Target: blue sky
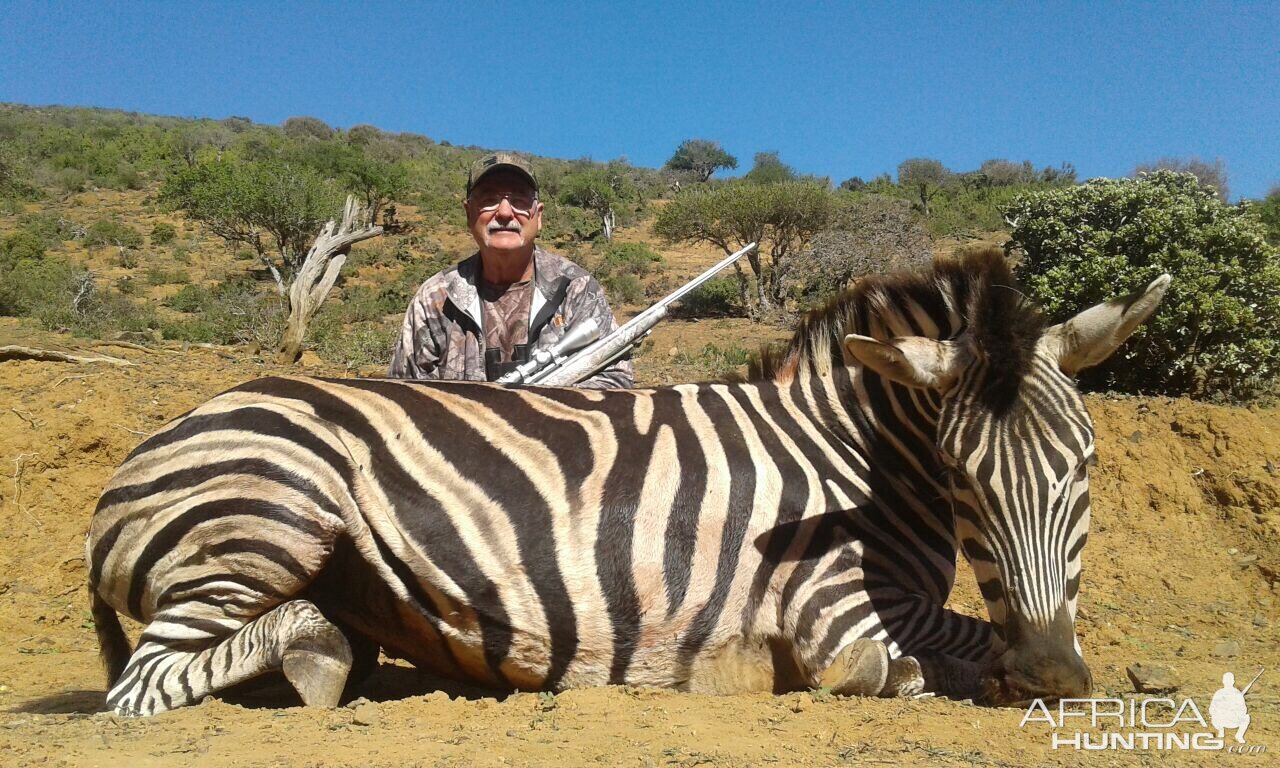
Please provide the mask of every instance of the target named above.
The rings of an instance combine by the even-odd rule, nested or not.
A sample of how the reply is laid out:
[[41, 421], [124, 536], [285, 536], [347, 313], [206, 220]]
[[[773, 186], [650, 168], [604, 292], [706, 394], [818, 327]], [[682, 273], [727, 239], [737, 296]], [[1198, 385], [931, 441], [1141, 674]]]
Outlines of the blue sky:
[[655, 2], [474, 4], [468, 3], [33, 3], [5, 0], [0, 16], [0, 101], [101, 106], [180, 116], [243, 116], [272, 124], [294, 115], [313, 115], [342, 128], [363, 122], [465, 144], [518, 149], [558, 157], [627, 158], [637, 165], [660, 166], [683, 138], [717, 139], [747, 167], [755, 151], [774, 150], [801, 172], [843, 178], [891, 172], [907, 156], [936, 157], [954, 169], [971, 169], [992, 156], [1052, 165], [1071, 160], [1084, 176], [1129, 174], [1136, 163], [1169, 155], [1224, 159], [1234, 196], [1262, 196], [1280, 176], [1280, 3], [868, 3], [824, 4]]

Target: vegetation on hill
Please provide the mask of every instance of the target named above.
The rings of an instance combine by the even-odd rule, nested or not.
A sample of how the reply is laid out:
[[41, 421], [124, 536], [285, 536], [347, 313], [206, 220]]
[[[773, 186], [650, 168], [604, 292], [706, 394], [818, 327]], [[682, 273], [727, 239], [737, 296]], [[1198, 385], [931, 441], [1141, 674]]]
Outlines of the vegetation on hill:
[[1023, 255], [1017, 271], [1031, 296], [1055, 317], [1066, 317], [1117, 295], [1137, 291], [1164, 272], [1175, 278], [1155, 316], [1139, 329], [1120, 353], [1084, 374], [1085, 385], [1119, 390], [1242, 400], [1273, 393], [1280, 375], [1280, 250], [1266, 242], [1266, 227], [1250, 207], [1225, 205], [1215, 188], [1191, 174], [1161, 170], [1133, 179], [1095, 179], [1081, 186], [1023, 196], [1005, 212], [1013, 223], [1011, 242]]
[[[1261, 201], [1226, 205], [1227, 176], [1220, 163], [1164, 158], [1151, 166], [1196, 174], [1196, 191], [1157, 172], [1109, 187], [1101, 180], [1078, 186], [1075, 170], [993, 158], [965, 172], [926, 157], [904, 160], [895, 177], [849, 178], [839, 184], [802, 174], [772, 151], [760, 151], [740, 179], [713, 178], [739, 163], [714, 140], [699, 138], [682, 142], [659, 171], [613, 161], [533, 159], [546, 209], [542, 241], [595, 271], [617, 308], [637, 307], [675, 287], [679, 278], [639, 232], [727, 253], [755, 239], [762, 248], [736, 270], [704, 285], [676, 311], [683, 317], [742, 315], [784, 324], [825, 295], [869, 272], [916, 267], [953, 242], [1012, 231], [1025, 276], [1052, 312], [1062, 312], [1161, 269], [1174, 270], [1177, 312], [1148, 335], [1174, 334], [1179, 322], [1209, 323], [1217, 335], [1197, 339], [1194, 352], [1167, 338], [1159, 355], [1143, 348], [1153, 367], [1095, 371], [1089, 385], [1246, 399], [1272, 390], [1280, 366], [1273, 348], [1274, 247], [1280, 244], [1280, 188]], [[344, 195], [353, 194], [386, 235], [353, 248], [332, 295], [308, 330], [307, 343], [324, 357], [354, 366], [385, 364], [404, 306], [424, 278], [472, 252], [461, 206], [467, 167], [486, 150], [363, 125], [340, 129], [303, 115], [272, 127], [241, 118], [190, 120], [106, 110], [0, 104], [0, 314], [30, 316], [47, 327], [93, 336], [277, 345], [289, 306], [286, 288], [322, 222], [338, 217]], [[1041, 236], [1069, 219], [1084, 236]], [[1111, 221], [1116, 205], [1127, 206], [1129, 219]]]

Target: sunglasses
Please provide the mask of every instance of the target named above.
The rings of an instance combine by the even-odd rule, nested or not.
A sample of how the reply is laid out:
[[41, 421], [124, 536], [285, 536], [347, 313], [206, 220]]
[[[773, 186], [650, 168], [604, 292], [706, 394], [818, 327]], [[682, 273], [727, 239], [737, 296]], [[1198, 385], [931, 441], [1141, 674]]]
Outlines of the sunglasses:
[[504, 199], [508, 200], [514, 213], [521, 216], [529, 216], [538, 200], [537, 193], [524, 191], [504, 193], [496, 191], [488, 192], [481, 191], [474, 194], [470, 197], [471, 204], [478, 206], [478, 212], [488, 212], [496, 210]]

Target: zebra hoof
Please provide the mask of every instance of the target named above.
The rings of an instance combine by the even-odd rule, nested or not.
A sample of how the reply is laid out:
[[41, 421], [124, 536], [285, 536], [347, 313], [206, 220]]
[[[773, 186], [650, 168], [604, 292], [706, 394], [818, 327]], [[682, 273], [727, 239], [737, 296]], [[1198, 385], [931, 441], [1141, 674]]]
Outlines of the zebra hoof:
[[842, 649], [836, 658], [823, 674], [820, 684], [838, 695], [876, 696], [881, 694], [889, 675], [890, 663], [887, 648], [882, 642], [866, 638], [860, 638]]
[[890, 660], [888, 675], [884, 688], [878, 694], [883, 697], [894, 698], [908, 698], [917, 696], [925, 692], [925, 681], [920, 662], [912, 655]]
[[284, 675], [300, 696], [306, 706], [333, 708], [339, 704], [350, 669], [350, 661], [344, 662], [324, 653], [311, 650], [289, 650], [284, 655], [282, 664]]

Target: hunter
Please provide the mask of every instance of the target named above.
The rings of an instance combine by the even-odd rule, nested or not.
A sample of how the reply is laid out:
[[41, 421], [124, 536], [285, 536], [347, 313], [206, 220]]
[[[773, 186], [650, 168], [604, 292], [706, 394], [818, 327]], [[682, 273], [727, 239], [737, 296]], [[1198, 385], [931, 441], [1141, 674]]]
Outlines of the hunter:
[[[529, 163], [513, 153], [499, 152], [480, 158], [469, 171], [464, 208], [469, 229], [479, 248], [475, 255], [429, 278], [417, 291], [407, 310], [388, 374], [394, 378], [494, 381], [529, 359], [531, 352], [553, 346], [574, 324], [593, 317], [604, 335], [618, 327], [600, 284], [581, 267], [538, 246], [534, 243], [542, 225], [543, 204], [539, 201], [537, 180]], [[625, 358], [577, 385], [584, 388], [627, 388], [634, 385], [631, 361]]]

